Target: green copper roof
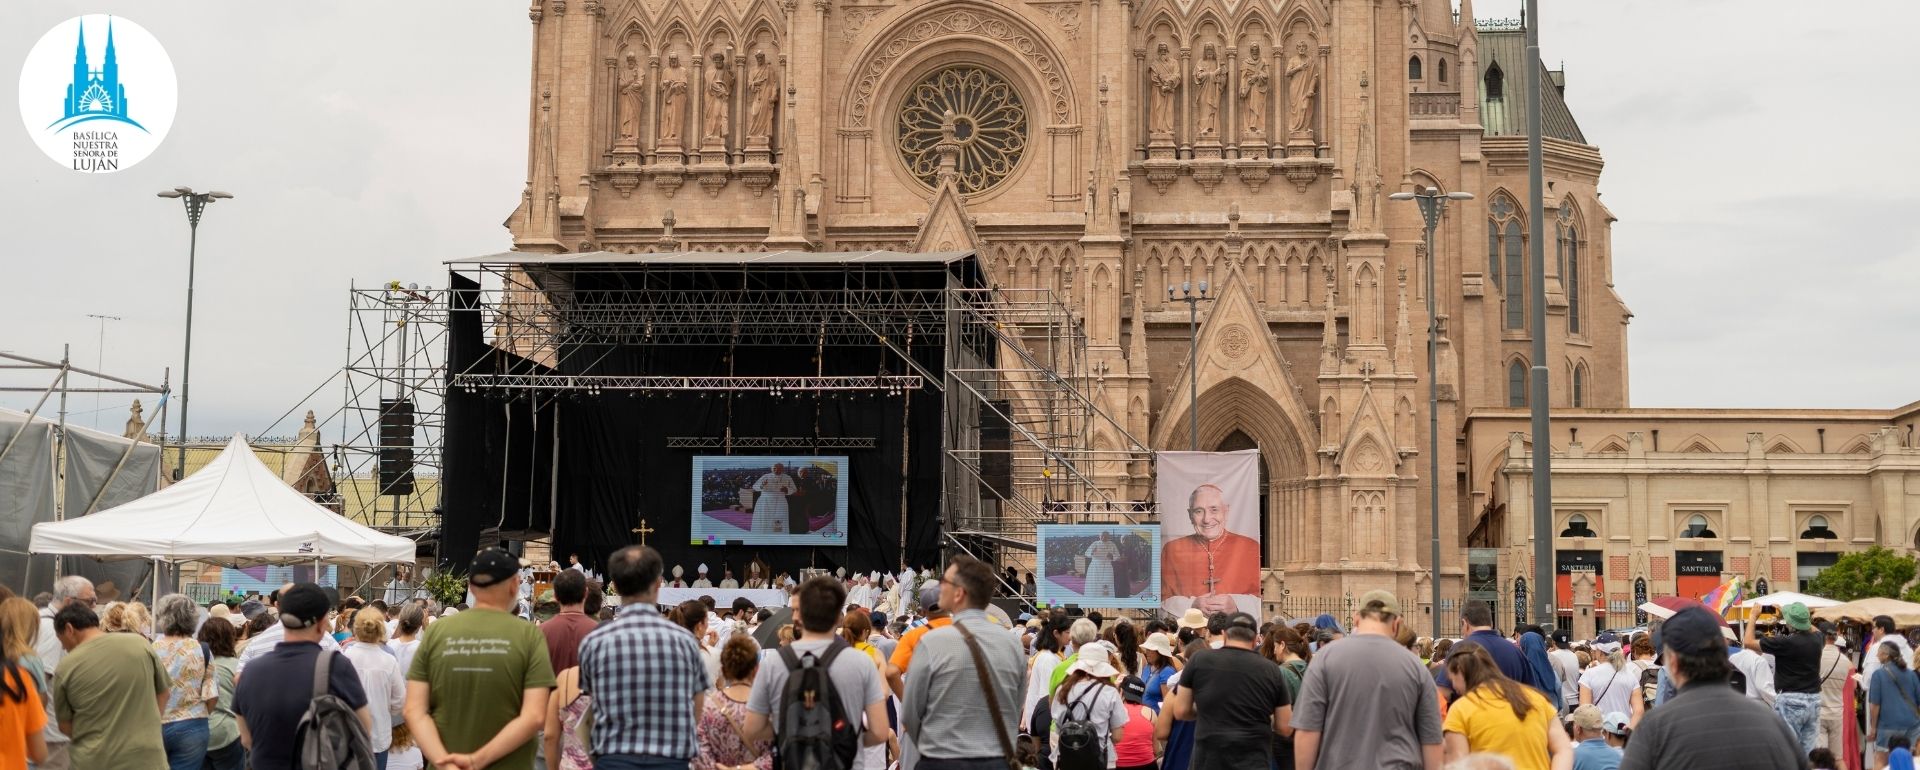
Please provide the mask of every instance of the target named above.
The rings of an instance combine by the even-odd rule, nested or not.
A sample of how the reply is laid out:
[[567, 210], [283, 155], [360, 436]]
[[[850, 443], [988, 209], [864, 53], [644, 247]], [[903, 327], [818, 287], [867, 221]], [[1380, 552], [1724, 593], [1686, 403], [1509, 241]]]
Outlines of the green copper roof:
[[[1487, 136], [1525, 136], [1528, 110], [1525, 71], [1525, 34], [1515, 25], [1495, 28], [1479, 27], [1479, 63], [1480, 71], [1479, 98], [1481, 123]], [[1584, 144], [1588, 144], [1564, 99], [1555, 73], [1547, 71], [1543, 63], [1541, 76], [1544, 99], [1542, 114], [1543, 136]], [[1504, 77], [1503, 97], [1498, 99], [1488, 99], [1487, 73], [1497, 66]]]

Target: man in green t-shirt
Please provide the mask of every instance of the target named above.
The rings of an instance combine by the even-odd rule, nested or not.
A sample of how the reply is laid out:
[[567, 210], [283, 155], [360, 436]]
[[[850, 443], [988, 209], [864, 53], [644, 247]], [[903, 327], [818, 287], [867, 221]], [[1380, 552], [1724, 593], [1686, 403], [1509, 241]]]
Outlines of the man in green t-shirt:
[[533, 737], [544, 724], [548, 692], [556, 684], [545, 640], [538, 627], [510, 613], [525, 562], [496, 547], [479, 551], [472, 564], [469, 581], [474, 607], [431, 624], [424, 633], [407, 674], [406, 721], [429, 766], [438, 766], [451, 755], [457, 766], [531, 767], [534, 754]]
[[60, 731], [71, 737], [70, 760], [75, 768], [150, 768], [167, 766], [159, 713], [170, 683], [147, 639], [140, 634], [104, 633], [94, 612], [82, 603], [71, 603], [53, 616], [55, 632], [66, 652], [54, 683], [55, 709]]

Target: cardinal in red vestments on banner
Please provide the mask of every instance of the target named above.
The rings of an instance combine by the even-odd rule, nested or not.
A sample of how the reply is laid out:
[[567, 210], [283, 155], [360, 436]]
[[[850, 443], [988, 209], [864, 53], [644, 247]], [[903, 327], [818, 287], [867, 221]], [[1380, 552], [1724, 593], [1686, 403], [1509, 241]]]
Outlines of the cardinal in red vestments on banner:
[[1258, 611], [1260, 546], [1251, 538], [1228, 531], [1225, 525], [1231, 510], [1220, 487], [1204, 483], [1190, 494], [1188, 514], [1195, 530], [1193, 534], [1167, 542], [1162, 551], [1162, 601], [1180, 599], [1207, 612], [1233, 612], [1249, 604]]

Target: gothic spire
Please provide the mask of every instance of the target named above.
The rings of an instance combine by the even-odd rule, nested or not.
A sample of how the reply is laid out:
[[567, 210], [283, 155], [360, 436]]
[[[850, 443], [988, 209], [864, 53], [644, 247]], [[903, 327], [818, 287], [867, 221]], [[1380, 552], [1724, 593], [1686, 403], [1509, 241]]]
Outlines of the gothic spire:
[[102, 74], [103, 81], [109, 90], [117, 90], [118, 78], [118, 65], [113, 33], [112, 17], [108, 16], [108, 29]]
[[73, 66], [74, 70], [73, 88], [76, 90], [71, 99], [77, 104], [80, 94], [80, 90], [84, 89], [89, 78], [89, 71], [86, 46], [84, 36], [84, 16], [80, 22], [80, 29], [77, 38], [75, 57]]

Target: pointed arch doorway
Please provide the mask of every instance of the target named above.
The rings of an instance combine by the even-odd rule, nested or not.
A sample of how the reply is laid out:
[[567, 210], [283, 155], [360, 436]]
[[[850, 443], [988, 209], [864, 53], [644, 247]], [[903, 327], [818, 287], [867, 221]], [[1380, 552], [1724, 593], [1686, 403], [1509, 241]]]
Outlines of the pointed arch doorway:
[[[1261, 462], [1257, 463], [1259, 478], [1259, 531], [1264, 534], [1274, 531], [1270, 528], [1271, 504], [1271, 482], [1269, 464], [1263, 455]], [[1259, 449], [1258, 443], [1242, 429], [1235, 428], [1214, 447], [1214, 451], [1225, 452]], [[1261, 566], [1265, 568], [1271, 566], [1267, 544], [1263, 544], [1261, 550]]]

